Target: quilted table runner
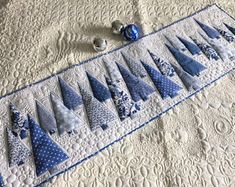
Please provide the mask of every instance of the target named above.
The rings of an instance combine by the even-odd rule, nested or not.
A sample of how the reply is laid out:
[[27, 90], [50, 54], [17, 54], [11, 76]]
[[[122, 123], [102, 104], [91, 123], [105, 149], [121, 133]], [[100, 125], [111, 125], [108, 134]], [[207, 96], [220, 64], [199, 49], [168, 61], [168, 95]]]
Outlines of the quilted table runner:
[[53, 76], [1, 97], [0, 102], [0, 153], [0, 186], [19, 184], [23, 186], [33, 186], [42, 184], [59, 174], [90, 158], [114, 143], [135, 131], [143, 127], [151, 121], [157, 118], [230, 72], [234, 71], [235, 65], [235, 20], [218, 7], [214, 5], [209, 7], [146, 36], [135, 42], [126, 45], [120, 48], [73, 66]]

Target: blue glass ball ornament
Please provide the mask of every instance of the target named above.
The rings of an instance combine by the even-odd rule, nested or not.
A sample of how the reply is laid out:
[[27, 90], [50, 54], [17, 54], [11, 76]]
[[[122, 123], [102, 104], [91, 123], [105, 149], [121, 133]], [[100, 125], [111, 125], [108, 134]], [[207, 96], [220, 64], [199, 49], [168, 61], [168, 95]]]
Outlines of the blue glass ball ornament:
[[135, 41], [139, 39], [141, 33], [139, 32], [141, 31], [139, 27], [135, 24], [130, 24], [128, 25], [122, 30], [122, 34], [124, 38], [125, 39], [129, 41]]

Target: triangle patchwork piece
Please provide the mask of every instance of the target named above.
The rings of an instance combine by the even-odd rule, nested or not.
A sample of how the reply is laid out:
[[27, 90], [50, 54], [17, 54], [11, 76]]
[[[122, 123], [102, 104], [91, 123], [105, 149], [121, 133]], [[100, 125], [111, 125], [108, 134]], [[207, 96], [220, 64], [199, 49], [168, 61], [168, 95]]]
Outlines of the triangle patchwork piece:
[[172, 65], [174, 68], [178, 76], [181, 80], [184, 85], [188, 91], [197, 90], [199, 89], [201, 84], [200, 80], [199, 80], [195, 77], [192, 76], [186, 72], [181, 68], [178, 67], [174, 65]]
[[63, 100], [65, 106], [69, 109], [75, 110], [78, 106], [82, 105], [82, 100], [81, 98], [74, 89], [61, 78], [60, 77], [58, 78], [61, 90], [61, 92]]
[[148, 52], [156, 65], [162, 74], [168, 76], [174, 76], [175, 72], [173, 67], [172, 67], [170, 63], [163, 59], [159, 57], [155, 54], [151, 52], [150, 51], [149, 49]]
[[220, 38], [220, 33], [218, 31], [211, 27], [195, 19], [194, 19], [202, 29], [207, 35], [208, 37], [213, 38], [211, 39], [218, 38], [216, 39]]
[[129, 68], [132, 73], [133, 74], [138, 77], [141, 77], [142, 78], [146, 76], [146, 74], [145, 70], [142, 66], [141, 63], [140, 63], [135, 60], [129, 55], [125, 54], [126, 53], [121, 52], [122, 56]]
[[103, 84], [94, 77], [91, 74], [87, 73], [88, 80], [89, 80], [92, 91], [95, 98], [101, 102], [103, 102], [111, 98], [111, 94], [108, 88], [103, 85], [105, 84]]
[[53, 94], [51, 94], [51, 98], [52, 106], [57, 124], [58, 130], [60, 135], [64, 134], [66, 132], [70, 134], [76, 132], [76, 129], [80, 126], [81, 122], [81, 120], [77, 117], [73, 111], [64, 106], [62, 102], [58, 97]]
[[28, 116], [29, 126], [30, 131], [31, 141], [33, 152], [34, 160], [36, 168], [36, 172], [37, 176], [39, 176], [52, 169], [63, 162], [69, 158], [67, 154], [59, 147], [59, 145], [54, 142], [40, 127], [34, 119], [30, 116]]
[[133, 119], [140, 110], [140, 105], [134, 102], [118, 85], [116, 82], [112, 82], [108, 77], [106, 77], [106, 81], [111, 92], [114, 103], [118, 112], [119, 117], [121, 121], [129, 117], [132, 119]]
[[155, 91], [154, 89], [142, 80], [134, 75], [121, 65], [117, 63], [119, 69], [125, 82], [131, 96], [134, 101], [137, 102], [141, 100], [141, 99], [145, 101], [148, 100], [149, 96], [150, 95]]
[[223, 30], [217, 27], [213, 27], [222, 35], [222, 37], [230, 43], [235, 41], [235, 37], [231, 34], [230, 33]]
[[197, 55], [201, 54], [201, 51], [199, 47], [193, 43], [181, 37], [177, 36], [177, 37], [185, 46], [190, 52], [192, 55]]
[[84, 87], [80, 86], [80, 91], [83, 99], [84, 105], [86, 112], [89, 124], [92, 131], [93, 131], [100, 127], [104, 130], [108, 128], [108, 124], [116, 120], [116, 115], [104, 104], [100, 102], [87, 90]]
[[1, 174], [0, 172], [0, 187], [5, 187], [5, 186], [2, 175]]
[[233, 33], [235, 36], [235, 28], [228, 25], [229, 24], [224, 23], [224, 24], [227, 28], [227, 29]]
[[20, 166], [19, 165], [25, 164], [24, 163], [28, 158], [31, 154], [29, 149], [20, 141], [19, 137], [16, 137], [13, 133], [9, 128], [6, 128], [7, 138], [8, 146], [8, 150], [9, 166], [11, 167], [16, 165]]
[[207, 68], [200, 63], [193, 59], [176, 49], [166, 44], [167, 47], [172, 54], [183, 69], [191, 75], [194, 76], [196, 75], [199, 76], [201, 72], [202, 71], [206, 69]]
[[107, 61], [103, 59], [104, 64], [106, 68], [110, 78], [112, 81], [113, 82], [120, 82], [122, 78], [120, 72], [119, 73], [117, 66], [116, 68], [116, 63], [112, 61], [108, 62]]
[[169, 96], [172, 98], [173, 97], [175, 97], [182, 88], [172, 81], [165, 76], [163, 75], [155, 69], [149, 65], [143, 62], [142, 63], [149, 75], [154, 84], [158, 90], [163, 100]]
[[219, 56], [215, 50], [208, 44], [203, 42], [201, 42], [195, 38], [192, 38], [192, 39], [196, 45], [200, 48], [206, 57], [210, 60], [214, 59], [215, 60], [219, 60], [220, 57]]
[[51, 134], [55, 133], [57, 130], [57, 126], [56, 121], [54, 117], [51, 113], [51, 112], [48, 111], [46, 107], [39, 102], [36, 101], [36, 105], [38, 117], [40, 126], [47, 132], [49, 132]]
[[13, 132], [17, 135], [22, 139], [26, 138], [28, 135], [28, 124], [27, 120], [19, 111], [16, 107], [15, 105], [11, 104], [10, 105], [10, 113], [12, 124], [12, 128]]

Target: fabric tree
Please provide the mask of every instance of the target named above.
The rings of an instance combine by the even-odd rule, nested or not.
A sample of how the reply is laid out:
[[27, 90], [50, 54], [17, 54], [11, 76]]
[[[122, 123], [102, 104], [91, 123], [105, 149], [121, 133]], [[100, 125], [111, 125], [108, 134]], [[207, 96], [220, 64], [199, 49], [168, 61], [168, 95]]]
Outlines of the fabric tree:
[[49, 132], [51, 134], [55, 133], [57, 130], [57, 126], [56, 121], [52, 113], [48, 111], [48, 110], [45, 106], [40, 103], [41, 102], [36, 101], [36, 105], [38, 117], [40, 126], [47, 132]]
[[12, 131], [8, 128], [6, 128], [7, 137], [8, 147], [8, 153], [9, 165], [10, 167], [14, 166], [18, 166], [24, 164], [25, 162], [31, 154], [29, 149], [23, 143], [19, 138], [20, 137], [15, 136]]
[[182, 88], [172, 81], [165, 76], [163, 75], [151, 66], [143, 62], [142, 63], [148, 73], [150, 77], [160, 94], [163, 100], [169, 96], [171, 97], [175, 97]]
[[83, 100], [84, 105], [86, 112], [89, 124], [92, 131], [93, 131], [101, 127], [104, 130], [108, 128], [109, 123], [114, 122], [112, 121], [116, 120], [116, 115], [104, 104], [100, 102], [87, 90], [82, 86], [80, 84], [80, 90]]
[[52, 106], [54, 113], [55, 118], [57, 123], [58, 130], [60, 135], [64, 134], [66, 132], [70, 134], [75, 133], [77, 133], [76, 129], [80, 126], [82, 122], [81, 121], [75, 114], [72, 110], [70, 110], [65, 106], [64, 106], [62, 102], [55, 94], [51, 93], [51, 98]]
[[87, 73], [88, 80], [89, 80], [92, 91], [95, 98], [101, 102], [103, 102], [111, 98], [111, 94], [109, 90], [104, 84], [99, 81], [94, 77], [91, 74]]
[[76, 110], [78, 106], [82, 105], [82, 101], [81, 96], [79, 96], [75, 90], [61, 78], [59, 77], [58, 79], [59, 81], [61, 92], [63, 100], [64, 105], [69, 109]]
[[117, 63], [119, 69], [125, 82], [131, 96], [134, 101], [137, 102], [141, 100], [141, 99], [145, 101], [148, 100], [149, 96], [150, 95], [155, 91], [154, 89], [138, 77], [137, 77], [134, 75], [121, 65]]
[[68, 159], [69, 158], [67, 154], [62, 150], [59, 145], [54, 142], [40, 127], [38, 123], [30, 116], [28, 115], [29, 126], [30, 132], [32, 149], [33, 151], [34, 161], [36, 168], [36, 175], [39, 176], [52, 169]]
[[197, 75], [198, 76], [200, 75], [201, 71], [205, 70], [207, 68], [200, 63], [193, 59], [176, 49], [166, 44], [167, 47], [174, 57], [184, 70], [193, 76]]

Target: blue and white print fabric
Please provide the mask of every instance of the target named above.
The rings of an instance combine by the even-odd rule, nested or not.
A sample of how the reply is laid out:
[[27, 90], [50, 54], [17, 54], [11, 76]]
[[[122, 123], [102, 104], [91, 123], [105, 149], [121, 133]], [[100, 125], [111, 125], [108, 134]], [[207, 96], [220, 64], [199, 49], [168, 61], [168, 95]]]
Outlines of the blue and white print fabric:
[[137, 77], [134, 75], [121, 65], [119, 64], [117, 64], [120, 71], [128, 89], [131, 96], [134, 101], [137, 102], [141, 100], [141, 99], [145, 101], [148, 100], [149, 96], [150, 95], [155, 91], [154, 89], [138, 77]]
[[219, 60], [220, 57], [219, 56], [217, 52], [208, 44], [204, 42], [202, 42], [197, 39], [192, 37], [192, 39], [198, 46], [202, 51], [205, 56], [210, 60], [214, 59], [215, 60]]
[[147, 75], [145, 70], [142, 66], [140, 62], [134, 59], [134, 58], [127, 54], [123, 52], [121, 52], [122, 55], [125, 61], [129, 68], [132, 73], [133, 74], [137, 77], [141, 77], [142, 78], [147, 76], [145, 75]]
[[109, 76], [112, 82], [120, 82], [122, 79], [122, 77], [119, 71], [118, 72], [118, 67], [117, 67], [115, 62], [114, 61], [110, 61], [108, 62], [107, 60], [103, 59], [103, 62], [107, 70]]
[[9, 165], [10, 167], [14, 166], [18, 166], [24, 164], [25, 162], [31, 154], [30, 150], [23, 144], [20, 139], [13, 134], [12, 130], [11, 130], [8, 128], [6, 128], [7, 137], [8, 149], [8, 153]]
[[103, 102], [111, 98], [111, 94], [108, 88], [94, 77], [91, 74], [87, 73], [88, 80], [89, 80], [92, 91], [95, 98], [101, 102]]
[[231, 34], [230, 33], [223, 30], [217, 27], [214, 28], [220, 33], [222, 37], [230, 43], [235, 41], [235, 37]]
[[118, 85], [116, 82], [112, 82], [110, 78], [106, 77], [106, 81], [111, 92], [112, 97], [115, 105], [118, 112], [119, 117], [121, 121], [129, 117], [132, 119], [133, 119], [140, 110], [140, 104], [134, 102]]
[[5, 187], [5, 186], [2, 175], [1, 174], [0, 172], [0, 187]]
[[209, 37], [213, 39], [217, 39], [220, 38], [220, 33], [215, 29], [199, 21], [195, 19], [194, 19], [202, 29], [207, 35]]
[[165, 76], [163, 75], [151, 66], [143, 62], [142, 63], [148, 73], [150, 77], [160, 94], [163, 100], [169, 96], [171, 97], [175, 97], [182, 88], [172, 81]]
[[201, 54], [201, 51], [199, 47], [193, 43], [181, 37], [177, 36], [178, 38], [185, 46], [190, 52], [192, 55], [197, 55]]
[[40, 126], [42, 127], [44, 131], [49, 133], [52, 134], [56, 132], [57, 130], [57, 126], [56, 121], [53, 114], [49, 111], [48, 111], [46, 107], [40, 103], [41, 102], [36, 101], [36, 105], [38, 117]]
[[227, 29], [233, 33], [235, 36], [235, 28], [225, 23], [224, 24], [227, 28]]
[[181, 44], [183, 43], [179, 41], [176, 36], [171, 36], [167, 35], [169, 36], [164, 35], [165, 38], [169, 44], [175, 48], [176, 48], [181, 51], [185, 51], [188, 49], [184, 46], [186, 45]]
[[182, 68], [187, 72], [193, 76], [199, 76], [201, 72], [202, 71], [206, 69], [206, 67], [192, 58], [186, 55], [173, 47], [170, 46], [166, 44], [167, 47], [175, 58]]
[[36, 175], [39, 176], [63, 162], [69, 158], [67, 154], [59, 147], [59, 145], [54, 142], [40, 127], [34, 119], [30, 116], [28, 116], [29, 125], [31, 140], [32, 147], [35, 165], [36, 167]]
[[175, 72], [174, 69], [169, 62], [164, 59], [160, 58], [160, 57], [153, 53], [149, 50], [148, 51], [148, 52], [156, 65], [162, 74], [168, 76], [174, 76]]
[[75, 110], [78, 106], [82, 105], [82, 100], [81, 96], [79, 96], [73, 88], [69, 85], [61, 78], [59, 77], [58, 79], [59, 81], [61, 92], [63, 100], [64, 105], [69, 109]]
[[178, 76], [181, 80], [185, 87], [188, 91], [197, 90], [199, 89], [201, 84], [200, 80], [195, 77], [192, 76], [186, 72], [181, 68], [174, 65], [172, 65], [174, 68]]
[[21, 139], [23, 139], [27, 137], [28, 135], [28, 124], [27, 120], [19, 111], [16, 107], [16, 106], [11, 103], [10, 103], [9, 107], [10, 109], [10, 113], [12, 124], [12, 129], [15, 135], [20, 136]]
[[75, 130], [80, 127], [78, 126], [81, 126], [81, 121], [75, 113], [71, 110], [64, 106], [62, 102], [55, 94], [51, 93], [50, 97], [51, 97], [52, 106], [57, 124], [57, 127], [60, 135], [64, 134], [66, 132], [70, 134], [78, 132]]
[[100, 102], [87, 90], [83, 87], [84, 86], [79, 85], [81, 94], [83, 99], [83, 101], [87, 116], [90, 127], [92, 131], [93, 131], [101, 127], [104, 130], [108, 128], [109, 123], [114, 122], [112, 121], [116, 120], [116, 115], [104, 104]]
[[203, 37], [215, 50], [219, 55], [222, 60], [234, 60], [235, 58], [235, 50], [226, 45], [221, 43], [220, 41], [214, 39], [206, 38], [204, 35]]

